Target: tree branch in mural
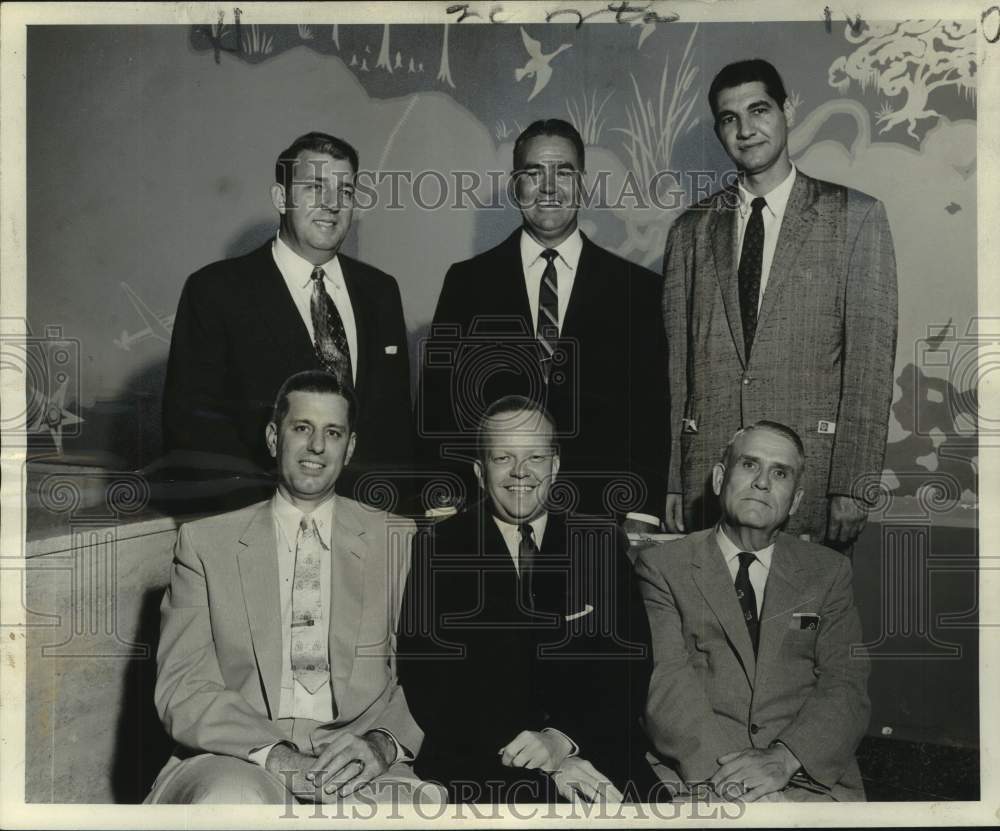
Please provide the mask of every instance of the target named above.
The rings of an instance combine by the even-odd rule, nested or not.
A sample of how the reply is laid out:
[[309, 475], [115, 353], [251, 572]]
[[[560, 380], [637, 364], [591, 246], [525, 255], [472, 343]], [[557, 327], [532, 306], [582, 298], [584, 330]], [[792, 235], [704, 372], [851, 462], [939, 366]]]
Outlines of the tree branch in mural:
[[582, 96], [582, 101], [578, 104], [575, 99], [566, 101], [566, 108], [570, 121], [580, 134], [586, 145], [595, 145], [599, 144], [605, 121], [601, 116], [602, 112], [614, 93], [613, 88], [599, 104], [597, 100], [597, 91], [593, 90], [589, 96], [584, 92]]
[[845, 28], [845, 37], [849, 43], [861, 45], [851, 55], [838, 57], [830, 66], [828, 76], [829, 84], [845, 94], [854, 79], [865, 92], [874, 88], [891, 99], [906, 94], [902, 106], [897, 109], [887, 103], [876, 117], [882, 134], [900, 124], [907, 123], [907, 134], [919, 141], [916, 129], [918, 122], [940, 117], [940, 113], [928, 106], [929, 95], [936, 89], [954, 85], [965, 95], [974, 97], [977, 67], [975, 57], [975, 25], [970, 23], [938, 20], [867, 24], [856, 34], [850, 26]]
[[445, 23], [444, 27], [442, 45], [442, 52], [437, 81], [447, 83], [450, 87], [455, 88], [455, 85], [452, 79], [449, 61], [449, 28], [450, 24]]
[[392, 73], [393, 69], [390, 54], [390, 28], [389, 24], [384, 24], [383, 33], [380, 50], [376, 65], [376, 68], [382, 68]]
[[[624, 147], [631, 163], [631, 170], [646, 205], [655, 204], [648, 189], [658, 172], [672, 170], [671, 160], [676, 141], [698, 124], [698, 117], [692, 115], [698, 91], [693, 85], [699, 69], [692, 59], [692, 49], [697, 33], [696, 25], [688, 40], [675, 74], [670, 74], [670, 55], [666, 53], [657, 99], [644, 99], [635, 76], [631, 76], [635, 101], [626, 107], [627, 128], [611, 128], [625, 136]], [[636, 252], [641, 254], [641, 265], [649, 266], [662, 254], [669, 224], [660, 212], [626, 205], [623, 209], [627, 237], [615, 253], [627, 257]]]
[[551, 53], [543, 54], [541, 43], [531, 37], [521, 28], [522, 39], [529, 56], [529, 60], [524, 67], [515, 69], [515, 82], [520, 82], [526, 77], [535, 76], [535, 85], [527, 100], [531, 101], [549, 82], [553, 73], [550, 63], [560, 53], [571, 48], [571, 44], [563, 43]]

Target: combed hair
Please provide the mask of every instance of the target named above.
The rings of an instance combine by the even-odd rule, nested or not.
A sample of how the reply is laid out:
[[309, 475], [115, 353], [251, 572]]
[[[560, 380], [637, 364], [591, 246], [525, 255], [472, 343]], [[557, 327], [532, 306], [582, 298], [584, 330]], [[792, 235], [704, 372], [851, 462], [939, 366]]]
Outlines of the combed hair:
[[734, 443], [740, 436], [757, 429], [766, 429], [783, 436], [793, 443], [797, 450], [801, 460], [800, 471], [804, 468], [806, 455], [804, 445], [801, 438], [795, 430], [779, 422], [768, 420], [759, 420], [753, 424], [741, 428], [735, 432], [723, 450], [720, 461], [724, 466], [729, 467], [730, 456]]
[[580, 172], [585, 171], [585, 150], [583, 141], [577, 129], [569, 122], [555, 118], [535, 121], [525, 128], [515, 141], [513, 152], [513, 164], [514, 170], [520, 170], [523, 166], [526, 143], [532, 139], [541, 136], [552, 136], [564, 138], [572, 143], [576, 151]]
[[287, 189], [291, 182], [293, 167], [302, 151], [324, 153], [335, 159], [346, 161], [351, 165], [353, 173], [357, 174], [359, 165], [359, 157], [355, 148], [347, 141], [322, 132], [313, 131], [296, 138], [291, 145], [280, 153], [275, 164], [275, 181]]
[[731, 63], [722, 68], [715, 76], [709, 88], [708, 98], [713, 117], [717, 117], [717, 96], [723, 90], [758, 81], [763, 84], [768, 95], [775, 101], [779, 108], [784, 106], [787, 96], [783, 82], [776, 68], [766, 60], [755, 58]]
[[[499, 416], [510, 415], [527, 414], [527, 417], [511, 419], [511, 426], [516, 428], [533, 429], [537, 426], [539, 418], [545, 419], [551, 427], [554, 435], [557, 428], [554, 418], [545, 406], [539, 402], [522, 395], [507, 395], [495, 401], [486, 408], [479, 420], [477, 427], [477, 444], [478, 452], [480, 459], [484, 456], [489, 429], [489, 421]], [[557, 443], [553, 439], [553, 446], [558, 450]]]
[[341, 381], [337, 376], [323, 370], [306, 370], [294, 374], [285, 380], [277, 394], [272, 412], [271, 421], [280, 428], [283, 420], [289, 409], [289, 395], [295, 392], [308, 392], [341, 395], [348, 403], [348, 429], [353, 432], [357, 411], [357, 398], [352, 386]]

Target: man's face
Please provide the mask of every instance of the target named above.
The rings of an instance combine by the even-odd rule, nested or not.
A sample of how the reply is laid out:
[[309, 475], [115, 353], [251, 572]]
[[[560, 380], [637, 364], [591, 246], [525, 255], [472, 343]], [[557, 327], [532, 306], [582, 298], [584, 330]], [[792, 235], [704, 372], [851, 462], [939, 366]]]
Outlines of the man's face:
[[513, 524], [519, 524], [533, 519], [544, 511], [548, 493], [559, 468], [559, 457], [555, 450], [552, 425], [536, 413], [519, 412], [499, 415], [489, 420], [483, 459], [474, 463], [477, 478], [491, 500], [494, 512], [500, 519]]
[[296, 391], [288, 394], [289, 408], [280, 425], [270, 422], [266, 429], [267, 444], [272, 456], [277, 459], [278, 489], [287, 500], [304, 511], [311, 510], [332, 495], [337, 478], [353, 454], [356, 438], [348, 427], [348, 402], [340, 394]]
[[514, 172], [517, 179], [516, 191], [525, 226], [540, 243], [549, 247], [557, 246], [575, 230], [578, 210], [578, 187], [580, 176], [580, 162], [572, 142], [559, 136], [537, 136], [527, 142], [524, 149], [522, 170]]
[[719, 496], [723, 520], [733, 528], [745, 527], [760, 530], [769, 535], [776, 531], [799, 506], [803, 492], [798, 486], [802, 462], [795, 445], [785, 436], [765, 428], [757, 428], [740, 435], [732, 446], [725, 465], [718, 463], [713, 470], [713, 490]]
[[752, 175], [763, 173], [782, 161], [787, 162], [787, 138], [790, 107], [788, 101], [781, 107], [769, 96], [763, 82], [755, 81], [720, 90], [716, 99], [716, 132], [728, 155], [740, 170]]
[[272, 201], [281, 215], [282, 239], [298, 254], [313, 264], [328, 262], [337, 252], [348, 232], [353, 217], [355, 177], [349, 162], [316, 151], [301, 151], [293, 167], [291, 181], [288, 188], [276, 183], [272, 188]]

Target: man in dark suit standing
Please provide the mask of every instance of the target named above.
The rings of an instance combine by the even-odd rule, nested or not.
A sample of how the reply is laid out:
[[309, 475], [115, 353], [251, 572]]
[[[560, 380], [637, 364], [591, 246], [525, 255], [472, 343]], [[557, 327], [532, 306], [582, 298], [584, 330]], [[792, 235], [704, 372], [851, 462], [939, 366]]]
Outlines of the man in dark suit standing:
[[558, 794], [571, 801], [645, 797], [652, 775], [643, 757], [644, 740], [637, 730], [648, 678], [648, 627], [622, 531], [607, 518], [564, 515], [549, 506], [560, 499], [551, 489], [561, 464], [552, 420], [538, 404], [522, 396], [509, 396], [486, 408], [479, 433], [482, 448], [474, 469], [485, 498], [461, 514], [427, 527], [415, 538], [411, 570], [403, 600], [398, 639], [398, 668], [412, 713], [426, 736], [416, 764], [421, 776], [447, 786], [454, 802], [546, 801]]
[[365, 473], [406, 468], [412, 453], [407, 335], [398, 287], [393, 277], [338, 252], [352, 223], [358, 155], [350, 143], [315, 131], [300, 137], [278, 156], [270, 198], [280, 217], [278, 236], [245, 256], [213, 263], [190, 276], [183, 290], [174, 323], [164, 394], [164, 447], [184, 467], [251, 473], [272, 469], [261, 439], [275, 394], [287, 376], [305, 369], [327, 369], [354, 387], [359, 402], [357, 452], [337, 489], [366, 501], [371, 480], [358, 482]]
[[739, 171], [739, 183], [722, 190], [680, 216], [670, 230], [666, 248], [663, 308], [669, 349], [671, 446], [666, 521], [668, 531], [696, 530], [713, 524], [715, 503], [709, 489], [711, 470], [728, 438], [739, 427], [765, 418], [788, 424], [801, 435], [806, 451], [805, 501], [787, 530], [839, 546], [849, 545], [861, 531], [867, 516], [866, 481], [881, 474], [893, 384], [897, 313], [896, 272], [892, 238], [883, 205], [864, 193], [809, 177], [791, 165], [787, 146], [790, 109], [780, 75], [766, 60], [748, 60], [725, 66], [714, 79], [708, 93], [718, 138]]
[[597, 246], [580, 232], [577, 223], [585, 155], [582, 139], [573, 126], [556, 118], [532, 123], [515, 141], [513, 183], [524, 224], [497, 247], [449, 268], [440, 294], [430, 336], [422, 351], [417, 428], [424, 441], [425, 465], [437, 467], [450, 458], [463, 473], [474, 456], [474, 431], [486, 405], [507, 394], [521, 394], [546, 405], [559, 425], [563, 479], [579, 491], [578, 509], [588, 513], [629, 517], [630, 526], [658, 528], [663, 502], [667, 454], [666, 417], [666, 346], [658, 311], [663, 283], [660, 277]]

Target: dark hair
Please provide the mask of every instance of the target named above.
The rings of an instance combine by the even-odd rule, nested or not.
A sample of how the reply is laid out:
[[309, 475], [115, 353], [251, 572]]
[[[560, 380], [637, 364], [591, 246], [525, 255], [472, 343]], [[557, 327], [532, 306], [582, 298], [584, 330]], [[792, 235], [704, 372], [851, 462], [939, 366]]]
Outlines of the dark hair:
[[341, 395], [348, 403], [348, 429], [353, 432], [357, 411], [357, 398], [352, 386], [344, 383], [336, 376], [323, 370], [305, 370], [292, 375], [283, 383], [277, 394], [272, 413], [271, 420], [279, 429], [289, 409], [289, 395], [295, 392], [308, 392]]
[[578, 157], [578, 165], [581, 172], [585, 169], [585, 150], [583, 141], [577, 129], [570, 123], [560, 119], [546, 119], [533, 122], [519, 135], [515, 142], [513, 150], [513, 164], [514, 170], [520, 170], [523, 165], [526, 144], [532, 139], [541, 136], [552, 136], [564, 138], [572, 143]]
[[354, 173], [358, 173], [359, 161], [358, 154], [354, 147], [344, 140], [325, 133], [313, 131], [298, 137], [291, 145], [280, 153], [275, 165], [275, 181], [286, 189], [291, 182], [292, 170], [301, 152], [309, 151], [327, 154], [333, 158], [349, 162]]
[[708, 98], [713, 117], [717, 117], [717, 96], [723, 90], [758, 81], [764, 84], [767, 94], [775, 101], [779, 108], [784, 106], [787, 96], [783, 82], [776, 68], [766, 60], [755, 58], [731, 63], [721, 69], [714, 78], [709, 89]]
[[[510, 419], [510, 426], [527, 430], [538, 429], [540, 419], [545, 419], [551, 427], [554, 435], [557, 429], [555, 421], [548, 409], [540, 402], [521, 395], [507, 395], [495, 401], [486, 408], [479, 420], [477, 428], [477, 443], [478, 455], [481, 459], [485, 453], [489, 429], [489, 421], [499, 416], [508, 415], [512, 416], [519, 415], [522, 417]], [[558, 447], [554, 439], [553, 445], [558, 453]]]
[[799, 469], [800, 474], [804, 467], [806, 454], [804, 445], [801, 438], [795, 430], [779, 422], [768, 420], [760, 420], [736, 431], [724, 449], [721, 460], [724, 466], [728, 467], [732, 448], [737, 438], [749, 432], [759, 429], [766, 429], [778, 434], [789, 440], [797, 449], [801, 462]]

